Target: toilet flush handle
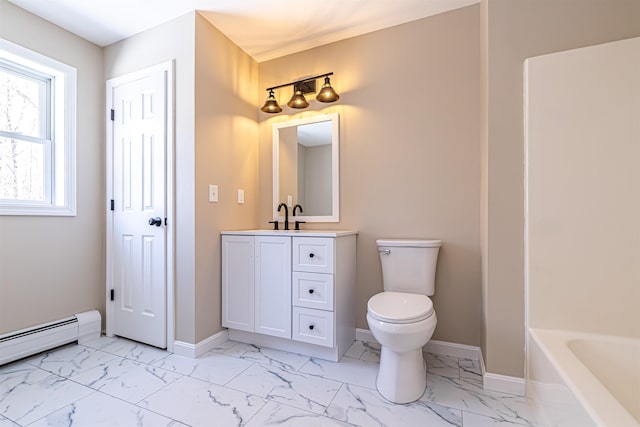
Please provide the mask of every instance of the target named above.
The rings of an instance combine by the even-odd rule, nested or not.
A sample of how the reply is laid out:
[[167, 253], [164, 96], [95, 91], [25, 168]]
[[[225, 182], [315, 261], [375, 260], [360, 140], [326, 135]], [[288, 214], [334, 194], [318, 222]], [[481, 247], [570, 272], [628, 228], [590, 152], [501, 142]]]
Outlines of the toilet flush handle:
[[390, 249], [378, 249], [379, 253], [387, 255], [390, 255], [391, 252]]

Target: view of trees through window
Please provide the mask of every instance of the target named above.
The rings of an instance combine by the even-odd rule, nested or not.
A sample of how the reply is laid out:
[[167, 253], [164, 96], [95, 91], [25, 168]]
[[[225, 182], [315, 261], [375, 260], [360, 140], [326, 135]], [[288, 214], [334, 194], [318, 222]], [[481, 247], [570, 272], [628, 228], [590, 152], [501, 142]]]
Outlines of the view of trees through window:
[[46, 151], [51, 148], [47, 133], [47, 82], [3, 67], [0, 63], [0, 132], [0, 191], [0, 200], [44, 201], [46, 197], [46, 186], [47, 158], [51, 156]]

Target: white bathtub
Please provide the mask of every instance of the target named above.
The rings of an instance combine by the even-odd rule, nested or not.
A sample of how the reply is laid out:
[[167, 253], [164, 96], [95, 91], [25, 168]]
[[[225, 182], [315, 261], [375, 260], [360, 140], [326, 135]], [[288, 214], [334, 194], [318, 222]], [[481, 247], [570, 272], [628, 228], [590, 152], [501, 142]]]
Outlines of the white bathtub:
[[567, 331], [532, 329], [529, 332], [529, 349], [528, 353], [527, 394], [542, 426], [583, 426], [592, 425], [600, 427], [640, 427], [640, 339], [609, 336]]

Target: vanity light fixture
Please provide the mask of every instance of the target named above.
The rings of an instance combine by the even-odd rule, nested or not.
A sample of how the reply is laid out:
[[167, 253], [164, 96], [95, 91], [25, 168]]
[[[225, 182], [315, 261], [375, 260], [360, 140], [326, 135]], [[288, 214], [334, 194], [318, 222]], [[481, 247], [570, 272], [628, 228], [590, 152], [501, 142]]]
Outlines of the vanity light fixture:
[[330, 79], [327, 75], [324, 80], [324, 83], [320, 91], [316, 97], [317, 101], [328, 103], [337, 101], [340, 97], [335, 91], [330, 84]]
[[287, 104], [290, 108], [303, 109], [309, 106], [309, 104], [304, 96], [302, 89], [298, 85], [294, 85], [294, 94], [290, 100]]
[[316, 92], [316, 80], [320, 78], [324, 78], [324, 83], [316, 97], [319, 102], [328, 103], [337, 101], [340, 97], [331, 86], [330, 80], [329, 76], [333, 75], [333, 72], [319, 75], [289, 83], [267, 88], [268, 96], [261, 110], [266, 113], [279, 113], [283, 109], [279, 106], [274, 94], [274, 90], [280, 88], [288, 86], [293, 86], [294, 91], [293, 95], [287, 104], [290, 108], [299, 109], [307, 108], [310, 105], [304, 96], [304, 94]]
[[264, 105], [261, 109], [263, 111], [269, 113], [278, 113], [282, 111], [282, 109], [278, 104], [277, 100], [275, 97], [273, 90], [269, 90], [269, 94], [267, 99]]

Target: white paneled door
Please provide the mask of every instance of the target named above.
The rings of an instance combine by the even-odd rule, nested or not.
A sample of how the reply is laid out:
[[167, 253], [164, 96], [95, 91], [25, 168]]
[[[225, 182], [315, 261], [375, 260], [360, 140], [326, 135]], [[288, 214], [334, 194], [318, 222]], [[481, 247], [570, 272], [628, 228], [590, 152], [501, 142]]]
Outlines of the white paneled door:
[[108, 95], [111, 132], [108, 144], [109, 155], [108, 186], [108, 271], [107, 296], [108, 314], [113, 318], [107, 320], [109, 333], [163, 348], [167, 348], [167, 197], [167, 170], [166, 165], [168, 108], [167, 103], [168, 71], [162, 67], [154, 67], [149, 69], [116, 79], [108, 81]]

